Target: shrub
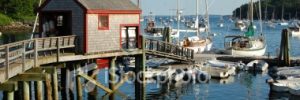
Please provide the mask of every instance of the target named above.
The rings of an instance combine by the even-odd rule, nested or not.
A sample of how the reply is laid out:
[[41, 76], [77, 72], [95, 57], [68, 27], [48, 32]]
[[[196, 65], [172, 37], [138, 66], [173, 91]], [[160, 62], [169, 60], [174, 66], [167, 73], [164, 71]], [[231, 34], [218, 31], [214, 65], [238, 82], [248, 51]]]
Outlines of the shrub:
[[0, 14], [0, 26], [6, 25], [10, 24], [13, 20], [9, 17], [1, 13]]

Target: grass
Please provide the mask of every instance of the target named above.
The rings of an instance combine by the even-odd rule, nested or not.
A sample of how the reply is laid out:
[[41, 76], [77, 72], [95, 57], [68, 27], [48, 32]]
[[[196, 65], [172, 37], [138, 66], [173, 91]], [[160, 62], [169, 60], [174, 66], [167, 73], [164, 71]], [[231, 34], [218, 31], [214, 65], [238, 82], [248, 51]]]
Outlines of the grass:
[[9, 17], [1, 13], [0, 14], [0, 26], [2, 26], [10, 24], [13, 20]]

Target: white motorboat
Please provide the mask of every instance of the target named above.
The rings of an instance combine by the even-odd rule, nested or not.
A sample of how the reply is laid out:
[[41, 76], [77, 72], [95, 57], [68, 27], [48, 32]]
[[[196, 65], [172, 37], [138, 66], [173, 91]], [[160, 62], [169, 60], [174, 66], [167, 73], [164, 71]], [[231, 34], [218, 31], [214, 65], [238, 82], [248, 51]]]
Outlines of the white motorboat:
[[246, 65], [245, 71], [246, 70], [250, 70], [264, 72], [267, 70], [269, 65], [268, 64], [268, 63], [262, 60], [254, 60], [250, 62]]
[[231, 66], [236, 68], [234, 69], [238, 69], [243, 70], [245, 66], [245, 64], [241, 62], [234, 62], [224, 61], [213, 59], [215, 60], [208, 60], [210, 61], [206, 62], [212, 66], [219, 67]]
[[290, 24], [288, 22], [284, 21], [277, 23], [281, 26], [288, 26]]
[[199, 66], [201, 70], [206, 72], [213, 78], [219, 78], [224, 79], [222, 78], [227, 78], [232, 75], [235, 75], [235, 68], [233, 67], [227, 66], [223, 67], [219, 67], [208, 65], [204, 66], [204, 67], [200, 65], [196, 65]]
[[283, 80], [277, 80], [277, 82], [273, 82], [268, 85], [270, 85], [270, 89], [271, 91], [280, 92], [288, 92], [289, 90], [288, 86], [287, 83], [288, 85], [287, 81]]
[[300, 37], [300, 28], [298, 27], [289, 27], [288, 30], [289, 35], [293, 37]]
[[300, 82], [296, 82], [298, 83], [292, 83], [288, 84], [289, 92], [290, 93], [294, 95], [300, 96]]
[[[300, 92], [299, 88], [300, 84], [300, 67], [281, 67], [283, 68], [272, 69], [276, 71], [270, 71], [272, 72], [276, 72], [275, 75], [270, 75], [273, 76], [273, 79], [270, 79], [266, 82], [268, 82], [271, 88], [271, 91], [282, 92], [289, 92], [296, 95]], [[275, 73], [271, 73], [269, 74], [273, 74]], [[275, 76], [277, 77], [274, 77]]]

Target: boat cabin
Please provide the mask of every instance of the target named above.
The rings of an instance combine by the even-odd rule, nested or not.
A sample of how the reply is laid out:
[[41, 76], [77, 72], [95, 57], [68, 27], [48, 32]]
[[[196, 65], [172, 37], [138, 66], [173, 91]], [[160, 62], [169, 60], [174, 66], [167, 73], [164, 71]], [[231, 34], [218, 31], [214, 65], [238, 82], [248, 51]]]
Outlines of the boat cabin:
[[72, 35], [76, 35], [77, 39], [76, 47], [76, 51], [80, 53], [86, 53], [84, 54], [94, 53], [109, 52], [120, 51], [124, 49], [131, 49], [138, 48], [141, 43], [139, 42], [141, 34], [139, 30], [140, 26], [140, 16], [141, 12], [140, 8], [129, 0], [46, 0], [42, 5], [39, 10], [40, 15], [39, 18], [39, 26], [40, 32], [39, 37], [63, 36]]

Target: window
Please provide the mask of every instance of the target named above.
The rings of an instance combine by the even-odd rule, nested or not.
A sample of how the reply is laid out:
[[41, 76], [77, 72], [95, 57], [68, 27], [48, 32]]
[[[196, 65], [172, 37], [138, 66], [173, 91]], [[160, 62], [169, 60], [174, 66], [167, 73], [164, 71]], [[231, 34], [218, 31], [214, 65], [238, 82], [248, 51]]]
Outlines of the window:
[[99, 16], [98, 14], [98, 29], [101, 30], [108, 30], [109, 28], [109, 16], [108, 15], [104, 15], [100, 14]]
[[58, 16], [57, 19], [57, 26], [63, 26], [63, 16]]

